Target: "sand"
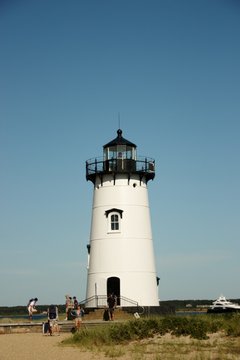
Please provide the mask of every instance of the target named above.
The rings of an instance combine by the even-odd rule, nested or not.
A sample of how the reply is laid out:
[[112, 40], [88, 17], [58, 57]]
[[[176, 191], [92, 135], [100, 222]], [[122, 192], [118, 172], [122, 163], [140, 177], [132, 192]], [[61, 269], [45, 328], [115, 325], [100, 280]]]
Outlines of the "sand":
[[[203, 358], [210, 359], [230, 358], [234, 360], [239, 358], [239, 350], [240, 348], [239, 337], [231, 338], [224, 336], [221, 331], [215, 334], [211, 334], [209, 340], [195, 340], [188, 337], [175, 337], [169, 334], [151, 339], [144, 339], [140, 341], [134, 342], [128, 346], [124, 347], [124, 353], [116, 359], [123, 360], [142, 359], [156, 359], [158, 355], [163, 359], [178, 359], [191, 360]], [[61, 332], [59, 336], [47, 336], [40, 333], [19, 333], [15, 334], [0, 334], [0, 360], [68, 360], [108, 360], [114, 356], [105, 356], [103, 352], [92, 352], [79, 349], [81, 348], [70, 346], [61, 346], [61, 341], [71, 336], [71, 334]], [[140, 343], [141, 346], [136, 353], [135, 345]], [[114, 347], [118, 350], [120, 347]]]
[[101, 360], [106, 359], [102, 353], [102, 355], [94, 353], [88, 352], [84, 352], [76, 347], [64, 346], [59, 346], [60, 342], [71, 335], [64, 333], [57, 336], [47, 336], [40, 333], [28, 333], [24, 334], [4, 334], [0, 335], [0, 360], [44, 360], [48, 359], [55, 360], [64, 360], [68, 359], [75, 360], [88, 360], [97, 359]]

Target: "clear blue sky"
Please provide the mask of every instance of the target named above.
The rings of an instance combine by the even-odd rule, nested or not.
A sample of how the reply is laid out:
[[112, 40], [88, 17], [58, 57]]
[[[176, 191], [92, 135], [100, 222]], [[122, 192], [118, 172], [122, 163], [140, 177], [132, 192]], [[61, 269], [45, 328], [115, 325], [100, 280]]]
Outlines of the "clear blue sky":
[[149, 182], [149, 197], [158, 276], [161, 278], [159, 295], [161, 300], [178, 299], [214, 299], [222, 293], [229, 298], [240, 298], [239, 278], [240, 268], [240, 171], [239, 167], [240, 139], [240, 6], [239, 0], [65, 0], [7, 0], [0, 3], [0, 198], [0, 305], [25, 305], [30, 297], [37, 296], [40, 304], [64, 303], [64, 294], [76, 295], [80, 301], [85, 298], [87, 253], [86, 246], [89, 241], [93, 185], [85, 180], [85, 160], [102, 154], [102, 146], [116, 136], [119, 112], [123, 136], [138, 145], [138, 155], [153, 157], [156, 161], [156, 176], [153, 182]]

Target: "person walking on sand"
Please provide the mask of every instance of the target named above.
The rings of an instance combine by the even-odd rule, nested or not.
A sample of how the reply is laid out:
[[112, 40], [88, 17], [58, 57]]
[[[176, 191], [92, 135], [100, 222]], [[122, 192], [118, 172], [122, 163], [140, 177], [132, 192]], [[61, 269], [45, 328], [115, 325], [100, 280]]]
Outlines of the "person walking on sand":
[[29, 301], [28, 305], [27, 307], [29, 316], [29, 320], [32, 321], [33, 313], [37, 312], [36, 305], [36, 304], [38, 300], [38, 298], [31, 298]]

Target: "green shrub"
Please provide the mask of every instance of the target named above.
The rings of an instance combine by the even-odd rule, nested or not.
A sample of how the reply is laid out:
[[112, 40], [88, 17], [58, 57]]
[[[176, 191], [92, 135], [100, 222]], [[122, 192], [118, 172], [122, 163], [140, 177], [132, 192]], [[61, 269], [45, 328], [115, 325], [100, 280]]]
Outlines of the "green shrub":
[[67, 344], [72, 344], [72, 343], [88, 347], [95, 346], [97, 346], [107, 344], [107, 345], [111, 344], [111, 338], [109, 335], [109, 329], [102, 327], [96, 328], [98, 327], [95, 328], [90, 330], [84, 329], [73, 334], [73, 336], [65, 341], [63, 342]]
[[240, 336], [240, 314], [238, 313], [236, 313], [230, 318], [225, 327], [225, 328], [227, 335], [232, 336]]
[[169, 332], [176, 336], [186, 336], [190, 335], [192, 338], [201, 339], [206, 339], [207, 335], [208, 327], [206, 322], [200, 318], [188, 317], [173, 316], [171, 317], [167, 317], [163, 319], [161, 323], [162, 329], [160, 328], [159, 334], [163, 334]]
[[208, 338], [207, 334], [208, 330], [208, 326], [207, 322], [199, 318], [195, 318], [194, 321], [189, 321], [189, 334], [192, 338], [199, 339], [199, 340], [206, 339]]
[[118, 343], [119, 343], [136, 339], [141, 339], [153, 336], [154, 332], [157, 332], [157, 321], [154, 322], [154, 321], [142, 319], [140, 320], [132, 320], [122, 324], [115, 324], [109, 327], [108, 332], [109, 330], [109, 335], [112, 341]]
[[131, 340], [132, 336], [131, 326], [129, 326], [129, 322], [125, 322], [127, 323], [111, 325], [108, 330], [110, 339], [115, 343], [119, 343]]

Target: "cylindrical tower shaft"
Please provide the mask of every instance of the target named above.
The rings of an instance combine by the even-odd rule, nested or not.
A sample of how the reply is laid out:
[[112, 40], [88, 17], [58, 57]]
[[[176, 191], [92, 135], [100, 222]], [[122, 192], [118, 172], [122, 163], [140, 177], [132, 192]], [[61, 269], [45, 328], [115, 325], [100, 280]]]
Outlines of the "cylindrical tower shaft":
[[138, 304], [144, 306], [159, 306], [155, 264], [147, 186], [148, 180], [153, 179], [155, 174], [154, 160], [146, 158], [137, 158], [135, 145], [122, 138], [122, 132], [118, 129], [118, 137], [111, 142], [104, 146], [104, 156], [103, 160], [88, 161], [86, 166], [87, 170], [87, 179], [92, 181], [94, 185], [92, 216], [89, 250], [89, 257], [87, 287], [87, 306], [96, 306], [96, 301], [105, 301], [108, 294], [113, 293], [117, 296], [120, 306], [132, 306]]

